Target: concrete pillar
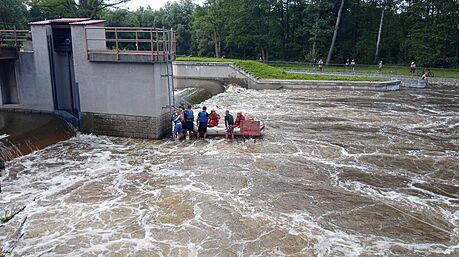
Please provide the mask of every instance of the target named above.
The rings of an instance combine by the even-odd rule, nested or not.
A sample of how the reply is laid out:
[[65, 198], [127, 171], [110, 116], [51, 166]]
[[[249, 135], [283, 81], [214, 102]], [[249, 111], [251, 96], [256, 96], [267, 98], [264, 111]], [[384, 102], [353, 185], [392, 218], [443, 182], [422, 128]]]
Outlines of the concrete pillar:
[[[89, 132], [106, 135], [159, 139], [165, 137], [170, 131], [170, 123], [169, 118], [167, 78], [162, 76], [166, 73], [166, 63], [112, 62], [114, 61], [96, 62], [88, 60], [85, 36], [85, 25], [71, 24], [75, 79], [79, 89], [81, 117], [81, 128], [83, 132]], [[96, 45], [90, 44], [99, 50], [105, 50], [99, 41]], [[101, 33], [101, 29], [90, 33]]]

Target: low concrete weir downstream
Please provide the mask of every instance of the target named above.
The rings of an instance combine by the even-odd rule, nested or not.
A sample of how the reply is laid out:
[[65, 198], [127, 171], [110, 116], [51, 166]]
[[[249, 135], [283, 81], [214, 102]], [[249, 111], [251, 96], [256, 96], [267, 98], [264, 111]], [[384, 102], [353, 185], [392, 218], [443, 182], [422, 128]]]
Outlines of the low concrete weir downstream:
[[234, 111], [240, 110], [265, 121], [267, 129], [262, 139], [233, 140], [215, 139], [173, 142], [169, 140], [158, 141], [86, 135], [80, 135], [44, 149], [8, 162], [0, 200], [0, 208], [11, 210], [25, 208], [7, 223], [0, 225], [0, 248], [9, 256], [376, 256], [459, 256], [459, 89], [450, 87], [422, 90], [393, 92], [252, 90], [230, 87], [227, 91], [206, 100], [204, 104]]

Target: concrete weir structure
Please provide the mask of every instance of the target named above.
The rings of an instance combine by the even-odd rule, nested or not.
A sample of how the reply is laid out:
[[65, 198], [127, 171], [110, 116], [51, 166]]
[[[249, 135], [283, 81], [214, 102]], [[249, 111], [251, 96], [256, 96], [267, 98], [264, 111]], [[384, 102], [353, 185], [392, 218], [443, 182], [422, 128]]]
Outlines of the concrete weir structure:
[[157, 139], [164, 138], [170, 131], [169, 111], [173, 103], [172, 62], [175, 58], [175, 33], [169, 30], [150, 28], [116, 28], [104, 27], [104, 20], [93, 20], [85, 18], [71, 18], [49, 20], [30, 23], [32, 40], [18, 51], [17, 58], [6, 61], [0, 61], [0, 71], [2, 92], [7, 92], [0, 97], [0, 109], [27, 112], [53, 112], [65, 117], [79, 127], [82, 132], [106, 135]]
[[218, 62], [200, 62], [178, 61], [174, 63], [174, 80], [176, 88], [198, 87], [207, 89], [221, 87], [226, 84], [233, 83], [251, 89], [284, 89], [297, 90], [316, 89], [339, 90], [361, 90], [384, 91], [390, 91], [399, 90], [401, 82], [399, 80], [377, 81], [372, 82], [366, 81], [307, 80], [262, 79], [255, 76], [246, 71], [234, 63]]

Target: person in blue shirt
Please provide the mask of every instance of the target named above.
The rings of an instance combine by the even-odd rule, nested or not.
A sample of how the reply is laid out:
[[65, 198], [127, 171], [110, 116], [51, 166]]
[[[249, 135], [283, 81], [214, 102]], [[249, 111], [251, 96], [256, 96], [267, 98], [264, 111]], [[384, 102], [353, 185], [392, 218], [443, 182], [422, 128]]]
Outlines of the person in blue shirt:
[[191, 133], [193, 133], [194, 127], [193, 123], [194, 119], [194, 114], [191, 108], [193, 107], [190, 105], [188, 105], [188, 108], [184, 110], [183, 115], [184, 124], [183, 125], [184, 132], [184, 136], [186, 139], [186, 134], [190, 134], [189, 135], [191, 138]]
[[207, 110], [206, 106], [203, 106], [202, 111], [198, 113], [197, 121], [198, 123], [198, 136], [203, 136], [203, 138], [206, 138], [207, 132], [207, 127], [209, 116], [209, 114], [205, 111]]
[[181, 119], [182, 121], [182, 116], [181, 111], [177, 111], [172, 114], [171, 121], [174, 122], [174, 126], [173, 137], [175, 139], [180, 139], [182, 132], [182, 124]]

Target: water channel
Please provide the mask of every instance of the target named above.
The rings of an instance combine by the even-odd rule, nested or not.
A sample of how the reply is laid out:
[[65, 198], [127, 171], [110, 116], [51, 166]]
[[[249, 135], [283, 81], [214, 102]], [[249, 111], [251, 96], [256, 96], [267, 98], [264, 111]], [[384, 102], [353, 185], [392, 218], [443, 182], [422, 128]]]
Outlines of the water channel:
[[392, 92], [249, 90], [231, 87], [227, 91], [204, 101], [205, 105], [235, 111], [240, 110], [265, 121], [267, 129], [262, 139], [229, 140], [213, 139], [175, 142], [169, 140], [157, 141], [87, 135], [80, 135], [8, 162], [0, 202], [0, 208], [26, 208], [6, 224], [0, 225], [0, 247], [11, 256], [376, 256], [459, 256], [459, 89], [450, 87]]

